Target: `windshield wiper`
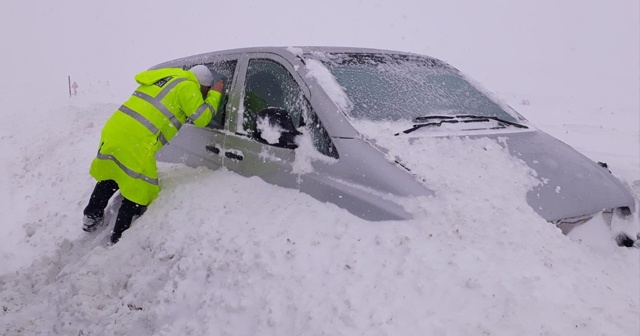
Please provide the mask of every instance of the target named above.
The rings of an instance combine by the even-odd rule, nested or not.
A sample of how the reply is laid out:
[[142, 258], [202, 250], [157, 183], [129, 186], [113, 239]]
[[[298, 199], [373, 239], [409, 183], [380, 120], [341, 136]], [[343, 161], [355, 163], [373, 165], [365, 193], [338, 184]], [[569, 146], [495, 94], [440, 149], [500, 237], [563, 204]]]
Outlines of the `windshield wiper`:
[[459, 118], [468, 118], [477, 120], [488, 119], [497, 121], [501, 123], [520, 128], [528, 129], [528, 127], [524, 125], [514, 122], [503, 119], [499, 117], [493, 116], [468, 115], [457, 115], [454, 117]]
[[416, 123], [425, 122], [432, 120], [440, 119], [441, 120], [449, 120], [454, 119], [457, 117], [453, 115], [430, 115], [428, 116], [421, 116], [417, 117], [412, 120]]
[[[435, 122], [430, 122], [415, 124], [410, 128], [398, 133], [393, 134], [396, 136], [400, 134], [401, 133], [407, 134], [412, 132], [420, 128], [428, 126], [440, 126], [444, 123], [465, 123], [474, 122], [478, 122], [482, 121], [477, 119], [467, 120], [460, 120], [452, 118], [448, 118], [444, 119], [442, 118], [438, 118], [442, 120], [440, 120]], [[490, 119], [486, 119], [487, 122]]]
[[[420, 128], [428, 126], [440, 126], [444, 123], [463, 123], [486, 122], [493, 120], [500, 123], [520, 128], [527, 128], [529, 127], [514, 122], [508, 121], [498, 117], [492, 116], [466, 115], [457, 115], [453, 116], [449, 115], [434, 115], [432, 116], [416, 117], [413, 122], [418, 122], [408, 129], [394, 134], [396, 136], [401, 133], [408, 134]], [[430, 121], [432, 120], [438, 120], [436, 121]]]

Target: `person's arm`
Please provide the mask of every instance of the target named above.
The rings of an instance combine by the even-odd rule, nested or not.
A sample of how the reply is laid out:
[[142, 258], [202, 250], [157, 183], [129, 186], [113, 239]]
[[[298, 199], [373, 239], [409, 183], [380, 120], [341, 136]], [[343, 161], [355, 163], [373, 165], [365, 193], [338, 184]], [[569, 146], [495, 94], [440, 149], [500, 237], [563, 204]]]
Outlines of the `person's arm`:
[[208, 92], [206, 98], [202, 100], [202, 95], [197, 84], [193, 83], [189, 83], [181, 88], [181, 91], [179, 96], [182, 109], [186, 116], [190, 118], [194, 125], [201, 127], [207, 126], [219, 108], [220, 103], [222, 99], [222, 92], [224, 89], [224, 85], [221, 80], [216, 82]]

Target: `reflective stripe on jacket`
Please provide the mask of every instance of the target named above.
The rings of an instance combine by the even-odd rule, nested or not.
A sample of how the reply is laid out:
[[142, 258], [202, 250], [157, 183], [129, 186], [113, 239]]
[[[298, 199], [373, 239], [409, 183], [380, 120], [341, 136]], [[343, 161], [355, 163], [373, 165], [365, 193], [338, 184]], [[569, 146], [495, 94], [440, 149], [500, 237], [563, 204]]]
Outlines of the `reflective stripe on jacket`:
[[118, 184], [122, 195], [131, 201], [143, 205], [149, 205], [157, 196], [159, 189], [155, 153], [173, 138], [188, 118], [197, 126], [204, 127], [209, 123], [219, 107], [221, 96], [220, 92], [210, 91], [204, 100], [194, 73], [176, 68], [143, 71], [135, 77], [140, 85], [134, 93], [114, 114], [107, 122], [102, 131], [100, 146], [97, 157], [92, 162], [90, 174], [99, 181], [114, 179]]

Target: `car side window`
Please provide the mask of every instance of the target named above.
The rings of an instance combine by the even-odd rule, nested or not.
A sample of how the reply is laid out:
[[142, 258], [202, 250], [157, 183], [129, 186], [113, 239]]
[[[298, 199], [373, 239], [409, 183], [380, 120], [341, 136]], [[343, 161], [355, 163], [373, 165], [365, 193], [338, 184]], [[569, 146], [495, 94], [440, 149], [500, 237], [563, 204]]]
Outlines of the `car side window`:
[[252, 137], [257, 114], [262, 110], [266, 108], [278, 108], [286, 110], [288, 112], [295, 127], [299, 127], [301, 122], [301, 117], [304, 106], [304, 99], [302, 91], [298, 84], [289, 72], [280, 64], [274, 61], [263, 59], [255, 59], [249, 61], [246, 77], [244, 91], [244, 109], [242, 126], [246, 134]]
[[[221, 76], [224, 83], [224, 92], [220, 106], [217, 112], [212, 120], [212, 123], [208, 126], [213, 126], [214, 122], [224, 127], [224, 125], [226, 114], [226, 108], [228, 96], [235, 70], [236, 70], [237, 60], [226, 60], [222, 61], [203, 64], [211, 70], [217, 73]], [[185, 70], [191, 68], [196, 64], [185, 66]]]
[[319, 152], [327, 156], [338, 158], [338, 153], [328, 133], [313, 110], [309, 102], [304, 95], [300, 87], [288, 70], [278, 63], [270, 60], [260, 59], [254, 59], [249, 62], [244, 89], [244, 99], [243, 128], [246, 134], [253, 138], [254, 126], [258, 112], [266, 108], [278, 108], [286, 110], [289, 114], [293, 123], [296, 128], [303, 126], [308, 129], [314, 145]]

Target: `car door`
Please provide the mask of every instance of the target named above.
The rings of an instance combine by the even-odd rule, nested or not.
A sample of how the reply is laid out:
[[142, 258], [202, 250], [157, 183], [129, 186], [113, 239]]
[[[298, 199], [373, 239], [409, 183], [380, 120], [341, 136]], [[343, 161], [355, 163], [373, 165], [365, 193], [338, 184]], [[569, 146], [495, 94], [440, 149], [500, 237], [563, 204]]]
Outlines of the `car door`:
[[230, 132], [226, 136], [223, 162], [224, 166], [231, 170], [245, 176], [258, 176], [267, 182], [289, 188], [298, 188], [297, 178], [292, 172], [292, 165], [296, 155], [293, 149], [280, 147], [276, 144], [270, 144], [258, 141], [253, 131], [257, 113], [265, 108], [279, 108], [287, 111], [296, 128], [300, 126], [305, 105], [304, 95], [308, 93], [308, 88], [289, 62], [279, 55], [268, 53], [249, 54], [243, 61], [243, 69], [240, 74], [242, 85], [242, 96], [236, 101], [237, 107], [231, 109], [233, 115], [230, 119]]
[[[234, 76], [237, 77], [237, 67], [239, 56], [217, 56], [214, 61], [203, 64], [222, 75], [225, 86], [225, 90], [219, 110], [216, 114], [213, 121], [206, 127], [202, 128], [196, 127], [189, 122], [185, 123], [177, 134], [168, 145], [158, 152], [157, 157], [159, 161], [178, 163], [183, 163], [191, 167], [204, 166], [214, 169], [222, 167], [223, 147], [224, 147], [225, 135], [224, 129], [228, 127], [226, 120], [230, 114], [227, 110], [231, 108], [230, 99], [233, 95]], [[195, 64], [184, 64], [183, 68], [188, 69], [195, 65]]]

